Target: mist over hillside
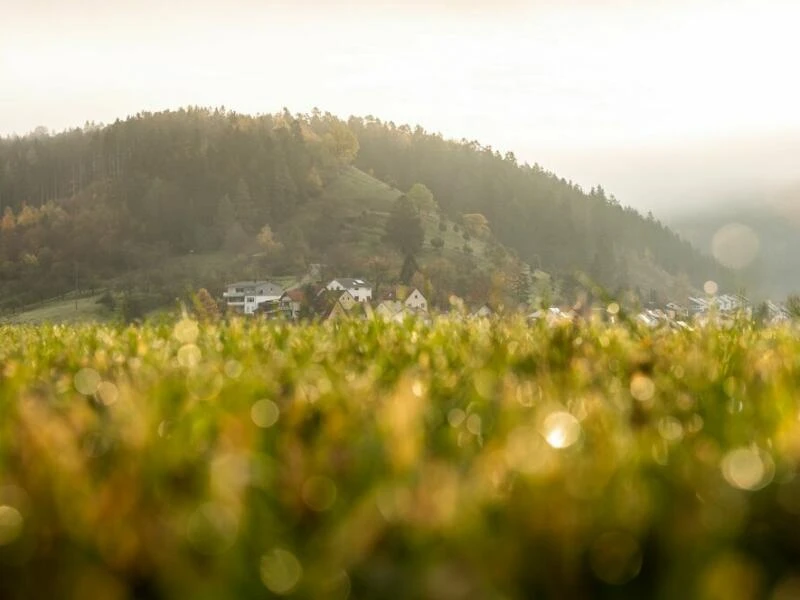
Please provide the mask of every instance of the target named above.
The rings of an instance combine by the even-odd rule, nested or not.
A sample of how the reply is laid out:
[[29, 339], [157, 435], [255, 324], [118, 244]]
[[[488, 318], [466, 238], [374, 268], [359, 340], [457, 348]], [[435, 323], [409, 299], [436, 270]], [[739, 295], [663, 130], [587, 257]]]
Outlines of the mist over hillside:
[[[739, 207], [767, 207], [776, 201], [788, 201], [787, 197], [800, 181], [796, 157], [800, 155], [800, 130], [788, 130], [746, 135], [721, 134], [714, 136], [681, 138], [648, 143], [608, 146], [600, 145], [589, 149], [551, 150], [537, 152], [537, 147], [522, 148], [524, 155], [537, 154], [545, 166], [587, 188], [598, 183], [614, 193], [621, 202], [632, 206], [644, 214], [651, 210], [656, 217], [669, 223], [709, 210], [735, 210]], [[795, 194], [794, 200], [800, 204], [800, 198]]]
[[754, 297], [779, 299], [800, 291], [800, 185], [765, 186], [761, 189], [737, 194], [694, 210], [683, 209], [669, 220], [671, 226], [703, 251], [715, 256], [719, 261], [732, 267], [739, 272], [742, 284]]

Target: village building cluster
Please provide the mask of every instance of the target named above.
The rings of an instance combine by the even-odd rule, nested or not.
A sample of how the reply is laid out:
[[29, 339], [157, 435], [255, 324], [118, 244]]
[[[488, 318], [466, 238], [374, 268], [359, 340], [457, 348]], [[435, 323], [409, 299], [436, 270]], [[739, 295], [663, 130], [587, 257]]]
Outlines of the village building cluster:
[[[274, 281], [238, 281], [227, 285], [221, 297], [229, 313], [295, 320], [305, 317], [327, 320], [343, 317], [368, 318], [375, 316], [388, 320], [401, 321], [410, 316], [428, 319], [430, 314], [429, 302], [420, 289], [402, 285], [386, 286], [378, 295], [370, 282], [361, 278], [334, 278], [326, 284], [296, 282], [286, 288]], [[670, 301], [661, 307], [651, 304], [634, 315], [638, 321], [651, 328], [666, 325], [675, 328], [683, 328], [712, 321], [721, 322], [731, 321], [740, 317], [753, 318], [757, 308], [742, 294], [721, 294], [705, 296], [690, 296], [685, 305]], [[551, 306], [530, 312], [526, 317], [531, 321], [542, 319], [552, 322], [575, 319], [579, 316], [574, 309]], [[773, 323], [789, 320], [789, 311], [782, 305], [769, 301], [759, 306], [761, 320]], [[478, 318], [490, 316], [496, 312], [488, 303], [463, 314]], [[615, 321], [616, 317], [607, 315], [602, 308], [594, 308], [594, 317]]]
[[401, 321], [408, 316], [427, 317], [429, 309], [428, 301], [419, 289], [400, 285], [390, 287], [378, 297], [374, 297], [373, 287], [366, 279], [354, 278], [336, 278], [321, 286], [296, 286], [285, 289], [274, 281], [241, 281], [228, 284], [222, 296], [228, 311], [246, 315], [259, 315], [270, 318], [283, 318], [295, 321], [304, 315], [328, 320], [344, 316], [355, 317], [369, 317], [376, 315], [389, 320]]
[[689, 296], [686, 306], [673, 302], [669, 302], [663, 307], [649, 307], [637, 315], [638, 320], [646, 325], [654, 327], [664, 324], [680, 327], [686, 327], [693, 323], [702, 325], [713, 321], [719, 323], [728, 323], [740, 318], [753, 319], [759, 310], [763, 313], [757, 316], [764, 322], [776, 324], [790, 320], [790, 314], [785, 306], [768, 300], [759, 306], [755, 306], [748, 298], [741, 294], [721, 294], [705, 296]]

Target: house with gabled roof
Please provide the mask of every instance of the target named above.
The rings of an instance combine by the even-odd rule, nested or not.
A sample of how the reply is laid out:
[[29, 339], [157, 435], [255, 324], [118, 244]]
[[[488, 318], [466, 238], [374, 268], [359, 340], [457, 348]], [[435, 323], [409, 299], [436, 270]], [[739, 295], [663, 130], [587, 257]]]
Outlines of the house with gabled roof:
[[337, 303], [346, 311], [350, 311], [358, 301], [349, 290], [345, 290], [338, 296]]
[[380, 296], [381, 304], [388, 302], [387, 307], [397, 308], [402, 307], [414, 312], [428, 312], [428, 301], [419, 289], [399, 284], [386, 289]]
[[413, 310], [427, 312], [428, 310], [428, 304], [426, 299], [422, 293], [416, 287], [411, 293], [407, 295], [404, 301], [405, 306]]
[[297, 319], [301, 312], [304, 306], [309, 302], [305, 290], [302, 288], [294, 288], [284, 292], [281, 300], [289, 304], [291, 311], [291, 315], [293, 319]]
[[253, 314], [269, 319], [283, 319], [292, 320], [296, 318], [292, 308], [292, 304], [288, 297], [284, 294], [278, 300], [268, 300], [259, 304]]
[[329, 291], [348, 291], [357, 302], [366, 302], [372, 299], [373, 295], [372, 286], [366, 280], [351, 278], [337, 278], [328, 283], [324, 288]]
[[374, 312], [380, 318], [388, 320], [402, 320], [405, 315], [405, 308], [402, 302], [395, 300], [387, 299], [379, 303], [376, 307]]
[[487, 302], [477, 309], [471, 314], [472, 317], [483, 318], [490, 317], [495, 312]]
[[349, 317], [362, 317], [371, 316], [372, 312], [372, 308], [367, 302], [358, 302], [348, 290], [341, 291], [324, 289], [315, 298], [312, 307], [316, 315], [324, 320], [328, 320], [346, 316]]
[[229, 310], [249, 315], [254, 314], [260, 305], [266, 302], [275, 302], [279, 301], [284, 292], [283, 288], [275, 282], [261, 280], [263, 281], [240, 281], [227, 284], [223, 297]]

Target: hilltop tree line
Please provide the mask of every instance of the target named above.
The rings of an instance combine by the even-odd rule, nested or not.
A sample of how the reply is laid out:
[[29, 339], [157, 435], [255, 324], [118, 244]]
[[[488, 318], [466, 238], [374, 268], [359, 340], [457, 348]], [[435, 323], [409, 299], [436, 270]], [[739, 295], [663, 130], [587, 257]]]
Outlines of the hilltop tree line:
[[[650, 261], [698, 286], [711, 277], [725, 285], [729, 274], [654, 219], [620, 205], [599, 186], [588, 193], [536, 165], [519, 164], [512, 153], [503, 155], [476, 142], [445, 140], [439, 135], [370, 118], [351, 118], [347, 123], [327, 113], [247, 116], [221, 109], [188, 108], [175, 111], [139, 114], [103, 127], [92, 124], [53, 135], [40, 129], [27, 136], [0, 139], [0, 279], [5, 303], [24, 304], [154, 264], [171, 255], [244, 248], [249, 241], [274, 256], [282, 252], [300, 269], [310, 257], [321, 262], [336, 261], [336, 253], [329, 251], [338, 233], [331, 225], [338, 217], [322, 210], [312, 227], [294, 222], [306, 202], [318, 197], [349, 163], [400, 189], [408, 191], [388, 221], [386, 241], [408, 256], [415, 254], [424, 240], [413, 215], [440, 212], [464, 226], [464, 238], [490, 230], [498, 240], [531, 266], [558, 273], [588, 272], [595, 281], [612, 290], [632, 285], [629, 267], [633, 258]], [[441, 251], [440, 238], [426, 241]]]

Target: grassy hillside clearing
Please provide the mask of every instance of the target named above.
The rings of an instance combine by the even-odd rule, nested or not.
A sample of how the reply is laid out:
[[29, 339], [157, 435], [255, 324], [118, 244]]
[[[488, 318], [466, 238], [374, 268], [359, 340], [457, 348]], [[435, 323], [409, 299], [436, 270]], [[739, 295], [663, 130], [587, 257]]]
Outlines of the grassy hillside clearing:
[[42, 323], [63, 324], [72, 324], [90, 322], [106, 322], [109, 318], [111, 313], [104, 307], [96, 303], [101, 294], [75, 298], [52, 300], [24, 310], [17, 314], [4, 317], [0, 322], [15, 324], [38, 324]]
[[[341, 236], [344, 243], [356, 256], [373, 256], [377, 253], [399, 265], [401, 258], [383, 241], [385, 226], [394, 202], [401, 196], [402, 192], [353, 167], [347, 167], [335, 181], [328, 185], [320, 198], [306, 204], [293, 222], [308, 232], [307, 239], [314, 235], [314, 224], [321, 214], [329, 214], [335, 218], [331, 220], [331, 226], [336, 226], [337, 222], [342, 222]], [[460, 224], [436, 213], [425, 213], [421, 215], [425, 236], [425, 242], [418, 258], [422, 264], [428, 260], [441, 257], [454, 258], [472, 256], [480, 268], [489, 268], [489, 262], [486, 258], [487, 241], [493, 240], [495, 244], [502, 246], [490, 236], [486, 240], [473, 237], [468, 241], [464, 240]], [[442, 238], [445, 244], [442, 251], [434, 250], [429, 243], [436, 237]], [[446, 229], [443, 233], [439, 228], [440, 221], [446, 224]], [[465, 244], [471, 247], [472, 252], [464, 252]]]

